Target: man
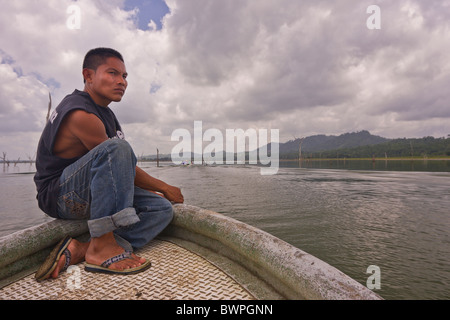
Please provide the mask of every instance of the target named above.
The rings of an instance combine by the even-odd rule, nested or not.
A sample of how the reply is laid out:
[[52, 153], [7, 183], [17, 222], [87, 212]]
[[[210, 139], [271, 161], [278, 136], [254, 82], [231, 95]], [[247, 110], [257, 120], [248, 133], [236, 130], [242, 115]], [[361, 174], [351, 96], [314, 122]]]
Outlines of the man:
[[83, 64], [84, 91], [76, 91], [65, 97], [50, 117], [39, 141], [36, 163], [37, 172], [34, 179], [37, 187], [39, 207], [50, 216], [61, 219], [87, 219], [91, 238], [89, 242], [83, 243], [67, 237], [60, 242], [48, 257], [36, 274], [36, 280], [41, 281], [48, 278], [55, 278], [70, 265], [86, 260], [86, 271], [130, 274], [142, 271], [150, 267], [150, 262], [132, 253], [133, 248], [143, 247], [169, 224], [173, 216], [171, 202], [182, 203], [184, 200], [180, 189], [150, 176], [136, 165], [136, 158], [130, 146], [125, 140], [120, 125], [112, 111], [108, 106], [112, 101], [119, 102], [125, 93], [127, 86], [127, 74], [123, 58], [119, 52], [108, 48], [98, 48], [89, 51], [86, 55]]

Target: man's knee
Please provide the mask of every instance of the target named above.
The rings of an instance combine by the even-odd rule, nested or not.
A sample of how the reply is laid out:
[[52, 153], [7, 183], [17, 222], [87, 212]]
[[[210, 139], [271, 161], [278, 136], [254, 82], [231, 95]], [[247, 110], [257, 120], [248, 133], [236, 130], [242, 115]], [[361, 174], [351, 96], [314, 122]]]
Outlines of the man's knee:
[[117, 158], [125, 160], [130, 160], [136, 164], [137, 160], [133, 150], [130, 144], [126, 140], [118, 139], [109, 139], [98, 145], [99, 149], [106, 151], [114, 158]]
[[126, 140], [113, 138], [115, 139], [109, 139], [100, 144], [99, 146], [106, 148], [111, 151], [117, 151], [129, 153], [133, 153], [131, 146]]

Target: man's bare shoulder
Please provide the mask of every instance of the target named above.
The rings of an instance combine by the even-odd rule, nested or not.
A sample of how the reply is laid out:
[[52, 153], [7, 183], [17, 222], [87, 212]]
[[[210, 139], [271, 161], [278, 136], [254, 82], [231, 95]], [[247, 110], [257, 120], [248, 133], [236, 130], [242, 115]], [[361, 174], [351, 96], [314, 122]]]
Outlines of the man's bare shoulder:
[[83, 155], [84, 154], [102, 142], [108, 139], [105, 128], [101, 120], [96, 115], [80, 109], [76, 109], [67, 114], [62, 122], [58, 132], [54, 147], [54, 153], [59, 156], [66, 158], [70, 158]]
[[100, 119], [94, 114], [81, 109], [75, 109], [67, 114], [65, 119], [64, 121], [69, 123], [73, 125], [97, 125], [101, 124], [103, 127], [103, 125]]

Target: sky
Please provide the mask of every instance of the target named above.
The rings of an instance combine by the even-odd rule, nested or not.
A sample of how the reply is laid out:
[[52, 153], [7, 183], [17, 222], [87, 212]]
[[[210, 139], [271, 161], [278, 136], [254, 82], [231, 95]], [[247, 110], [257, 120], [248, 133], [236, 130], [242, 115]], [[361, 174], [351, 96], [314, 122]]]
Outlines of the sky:
[[0, 152], [6, 152], [8, 160], [33, 158], [45, 121], [50, 93], [53, 107], [75, 89], [83, 90], [81, 67], [85, 52], [96, 47], [111, 47], [122, 53], [129, 76], [127, 92], [121, 102], [109, 104], [122, 125], [125, 136], [138, 155], [170, 152], [177, 142], [170, 140], [175, 129], [193, 130], [195, 121], [201, 121], [203, 130], [213, 128], [225, 133], [227, 129], [278, 129], [280, 142], [317, 134], [336, 135], [364, 130], [388, 138], [419, 137], [429, 136], [446, 137], [450, 132], [450, 58], [450, 0], [342, 0], [338, 1], [304, 0], [77, 0], [0, 0]]

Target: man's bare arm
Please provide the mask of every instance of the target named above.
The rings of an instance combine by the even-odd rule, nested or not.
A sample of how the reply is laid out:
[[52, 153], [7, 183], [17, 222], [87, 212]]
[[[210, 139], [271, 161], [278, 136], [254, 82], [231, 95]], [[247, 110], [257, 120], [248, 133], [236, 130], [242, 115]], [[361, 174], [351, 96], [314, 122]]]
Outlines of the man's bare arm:
[[[108, 139], [104, 126], [100, 119], [94, 115], [81, 110], [75, 110], [68, 115], [60, 129], [60, 133], [54, 148], [55, 154], [69, 158], [82, 155]], [[170, 185], [149, 175], [139, 167], [136, 167], [135, 185], [143, 189], [160, 193], [170, 201], [177, 203], [183, 203], [184, 199], [179, 188]]]
[[53, 150], [55, 155], [65, 158], [72, 158], [84, 155], [87, 152], [108, 139], [105, 128], [101, 120], [96, 115], [88, 113], [82, 110], [75, 110], [68, 114], [62, 123], [58, 131]]

